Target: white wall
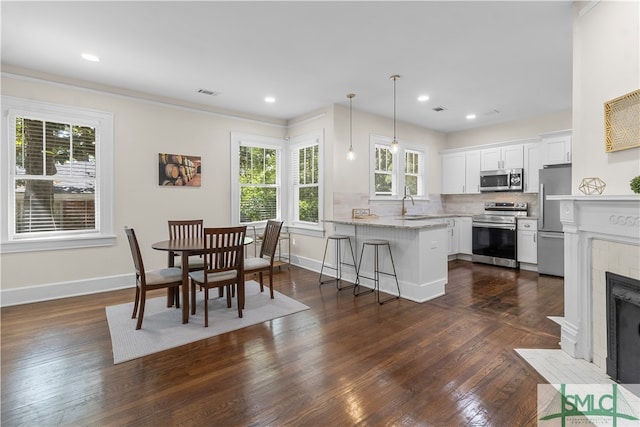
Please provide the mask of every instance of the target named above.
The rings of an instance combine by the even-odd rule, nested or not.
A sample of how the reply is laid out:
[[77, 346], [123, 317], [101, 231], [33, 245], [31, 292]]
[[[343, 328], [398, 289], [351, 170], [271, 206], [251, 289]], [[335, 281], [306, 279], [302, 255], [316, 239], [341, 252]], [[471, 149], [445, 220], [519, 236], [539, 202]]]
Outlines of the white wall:
[[517, 121], [458, 132], [454, 132], [447, 134], [447, 148], [450, 149], [510, 141], [514, 141], [536, 137], [545, 133], [562, 130], [571, 129], [572, 123], [571, 111], [564, 111], [556, 113], [530, 118], [523, 120]]
[[640, 174], [640, 147], [611, 153], [605, 153], [604, 116], [604, 103], [610, 100], [640, 88], [640, 10], [638, 1], [602, 1], [581, 17], [579, 12], [589, 2], [579, 2], [575, 5], [574, 16], [573, 129], [573, 151], [572, 194], [581, 194], [578, 190], [579, 182], [586, 177], [599, 177], [607, 184], [603, 195], [614, 195], [633, 194], [628, 183], [632, 178]]
[[[203, 218], [209, 226], [230, 224], [230, 132], [235, 131], [284, 138], [287, 125], [248, 120], [179, 107], [61, 85], [3, 75], [1, 94], [110, 112], [114, 114], [115, 155], [114, 220], [117, 242], [113, 247], [0, 254], [0, 278], [4, 305], [7, 290], [51, 284], [73, 284], [74, 293], [103, 286], [94, 282], [121, 282], [123, 287], [132, 283], [120, 276], [131, 274], [133, 270], [130, 252], [123, 229], [125, 225], [136, 228], [147, 269], [166, 266], [166, 253], [151, 249], [151, 244], [167, 235], [167, 219]], [[158, 156], [160, 152], [195, 155], [202, 158], [202, 187], [196, 188], [159, 186], [157, 180]], [[46, 290], [38, 290], [35, 296], [49, 295]]]

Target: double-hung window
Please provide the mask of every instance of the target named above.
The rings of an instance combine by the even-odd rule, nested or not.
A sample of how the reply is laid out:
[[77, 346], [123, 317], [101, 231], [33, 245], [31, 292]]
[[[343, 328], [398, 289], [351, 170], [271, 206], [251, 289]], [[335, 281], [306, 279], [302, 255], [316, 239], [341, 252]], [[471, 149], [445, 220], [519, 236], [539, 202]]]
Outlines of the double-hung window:
[[425, 151], [422, 147], [399, 141], [399, 148], [395, 154], [391, 150], [392, 138], [374, 135], [370, 135], [371, 166], [370, 185], [370, 198], [374, 200], [394, 200], [402, 197], [406, 193], [418, 198], [428, 198], [427, 192], [426, 169], [426, 158]]
[[2, 252], [14, 252], [108, 245], [114, 242], [112, 225], [113, 121], [111, 114], [78, 108], [45, 103], [3, 96], [3, 136], [2, 184], [3, 216], [9, 220], [1, 222]]
[[237, 159], [231, 163], [234, 189], [232, 197], [232, 213], [235, 223], [244, 224], [256, 223], [270, 219], [282, 218], [281, 202], [283, 197], [282, 190], [282, 159], [283, 141], [278, 139], [233, 133], [232, 138], [232, 158]]
[[303, 234], [311, 234], [322, 232], [323, 194], [323, 132], [319, 131], [288, 140], [237, 133], [231, 135], [232, 213], [233, 223], [259, 226], [268, 219], [280, 219], [284, 221], [288, 229]]
[[292, 224], [309, 228], [316, 228], [321, 227], [322, 211], [322, 204], [323, 182], [322, 178], [323, 174], [321, 145], [322, 133], [307, 135], [293, 139], [290, 146], [292, 195], [290, 216]]

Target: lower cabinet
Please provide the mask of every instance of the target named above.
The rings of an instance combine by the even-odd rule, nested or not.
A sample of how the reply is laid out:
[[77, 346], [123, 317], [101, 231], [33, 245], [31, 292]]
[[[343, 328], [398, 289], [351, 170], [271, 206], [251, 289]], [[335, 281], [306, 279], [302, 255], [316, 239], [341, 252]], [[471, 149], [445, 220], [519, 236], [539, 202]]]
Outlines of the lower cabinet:
[[537, 220], [522, 219], [517, 222], [517, 261], [522, 263], [537, 264]]
[[450, 260], [456, 259], [458, 254], [468, 255], [472, 255], [472, 226], [471, 217], [452, 217], [450, 218], [446, 218], [448, 239], [448, 255], [450, 255]]
[[472, 219], [469, 217], [458, 217], [457, 220], [457, 224], [459, 231], [459, 254], [472, 255]]
[[456, 222], [457, 218], [446, 218], [447, 225], [448, 241], [448, 255], [456, 255], [459, 251], [459, 231], [456, 225], [457, 221]]

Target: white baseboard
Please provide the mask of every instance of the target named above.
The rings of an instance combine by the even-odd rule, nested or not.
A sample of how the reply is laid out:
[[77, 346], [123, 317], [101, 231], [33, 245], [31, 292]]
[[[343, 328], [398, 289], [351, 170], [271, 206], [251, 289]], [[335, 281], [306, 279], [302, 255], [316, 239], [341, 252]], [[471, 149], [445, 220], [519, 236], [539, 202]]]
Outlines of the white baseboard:
[[[0, 289], [0, 307], [4, 307], [32, 303], [111, 291], [130, 288], [133, 289], [135, 285], [135, 278], [134, 274], [124, 274], [115, 276], [92, 278], [81, 280], [40, 285], [18, 288]], [[293, 255], [292, 264], [309, 270], [319, 272], [321, 262]]]
[[20, 288], [0, 289], [0, 306], [4, 307], [58, 299], [102, 292], [131, 288], [135, 287], [135, 278], [134, 274], [125, 274], [123, 275], [93, 278], [82, 280], [41, 285]]

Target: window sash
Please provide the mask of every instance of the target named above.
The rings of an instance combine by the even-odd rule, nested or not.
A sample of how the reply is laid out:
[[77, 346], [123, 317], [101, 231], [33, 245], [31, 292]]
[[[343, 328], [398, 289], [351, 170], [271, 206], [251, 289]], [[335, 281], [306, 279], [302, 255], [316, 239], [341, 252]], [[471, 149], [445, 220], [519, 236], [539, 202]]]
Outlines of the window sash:
[[[7, 130], [2, 134], [2, 157], [0, 171], [0, 197], [3, 201], [2, 212], [6, 219], [0, 227], [0, 238], [3, 253], [49, 250], [114, 245], [115, 241], [113, 230], [113, 115], [109, 113], [6, 96], [2, 96], [2, 128]], [[40, 200], [35, 201], [46, 208], [32, 210], [28, 222], [21, 221], [26, 185], [39, 187]], [[36, 157], [36, 163], [42, 161], [40, 168], [27, 167], [25, 156], [33, 143], [42, 145], [41, 150], [48, 155]], [[21, 132], [24, 128], [16, 125], [19, 118], [32, 121], [35, 140], [27, 142]], [[33, 197], [27, 197], [26, 203], [34, 203]], [[43, 214], [51, 217], [42, 224]]]
[[317, 139], [314, 143], [308, 144], [300, 144], [291, 148], [291, 162], [293, 193], [293, 223], [297, 222], [312, 225], [319, 225], [320, 217], [320, 178], [321, 172], [320, 167], [319, 142]]
[[411, 195], [423, 199], [428, 199], [427, 190], [426, 162], [427, 158], [425, 150], [420, 146], [403, 141], [399, 141], [399, 149], [395, 154], [390, 151], [392, 138], [370, 134], [370, 179], [370, 199], [375, 200], [399, 200], [404, 194], [404, 188], [408, 187]]

